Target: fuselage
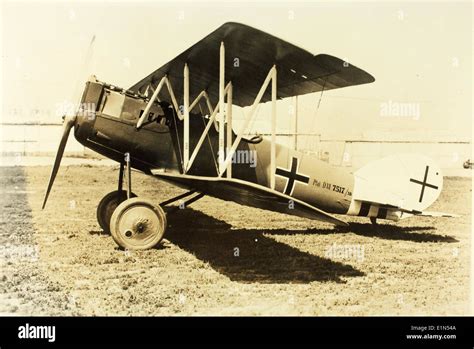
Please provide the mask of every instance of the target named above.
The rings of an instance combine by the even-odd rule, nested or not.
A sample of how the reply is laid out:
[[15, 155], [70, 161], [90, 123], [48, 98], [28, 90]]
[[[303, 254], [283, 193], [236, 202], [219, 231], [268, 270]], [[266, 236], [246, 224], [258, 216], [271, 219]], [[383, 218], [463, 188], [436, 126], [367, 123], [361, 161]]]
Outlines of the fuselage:
[[[74, 133], [77, 140], [85, 146], [102, 155], [121, 163], [126, 152], [130, 153], [132, 167], [149, 174], [158, 169], [167, 172], [182, 173], [183, 125], [172, 106], [166, 103], [154, 103], [144, 126], [137, 131], [136, 124], [147, 103], [145, 98], [100, 82], [89, 81], [86, 86], [81, 103], [82, 107], [78, 115]], [[277, 143], [276, 153], [275, 190], [308, 203], [328, 212], [346, 214], [351, 204], [354, 185], [354, 176], [343, 168], [334, 167], [327, 163], [316, 158]], [[271, 141], [261, 138], [253, 141], [242, 139], [234, 154], [232, 165], [232, 177], [271, 188], [272, 169], [270, 165]], [[216, 127], [211, 126], [207, 137], [187, 174], [198, 176], [218, 176], [218, 133]], [[190, 114], [190, 151], [194, 150], [208, 120], [201, 114]]]

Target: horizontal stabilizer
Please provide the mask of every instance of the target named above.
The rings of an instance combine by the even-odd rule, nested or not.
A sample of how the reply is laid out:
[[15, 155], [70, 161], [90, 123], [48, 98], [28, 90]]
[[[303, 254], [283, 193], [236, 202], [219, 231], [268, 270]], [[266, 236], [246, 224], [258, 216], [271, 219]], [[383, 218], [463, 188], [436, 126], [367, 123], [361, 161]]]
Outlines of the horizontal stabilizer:
[[459, 216], [461, 215], [442, 212], [429, 211], [425, 211], [423, 212], [414, 214], [418, 216], [437, 217], [445, 217], [458, 218], [462, 216]]
[[442, 212], [412, 210], [404, 208], [400, 206], [388, 204], [383, 202], [360, 200], [355, 200], [350, 208], [353, 210], [350, 214], [361, 216], [364, 216], [397, 221], [406, 218], [414, 216], [437, 217], [451, 217], [453, 218], [460, 217], [460, 215]]

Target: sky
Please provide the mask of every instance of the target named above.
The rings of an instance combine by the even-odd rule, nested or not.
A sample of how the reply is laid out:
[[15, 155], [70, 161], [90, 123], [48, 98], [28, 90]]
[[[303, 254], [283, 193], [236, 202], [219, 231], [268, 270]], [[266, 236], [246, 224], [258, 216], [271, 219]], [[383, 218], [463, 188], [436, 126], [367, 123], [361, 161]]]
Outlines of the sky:
[[[60, 1], [12, 2], [4, 1], [1, 5], [1, 117], [3, 122], [61, 122], [57, 111], [65, 101], [78, 100], [87, 76], [94, 74], [101, 80], [123, 87], [129, 87], [189, 47], [225, 22], [232, 21], [244, 23], [286, 40], [315, 54], [325, 53], [339, 57], [367, 71], [375, 77], [375, 83], [307, 95], [299, 98], [298, 132], [315, 132], [325, 139], [358, 139], [381, 140], [391, 139], [437, 141], [470, 141], [472, 136], [472, 4], [448, 2], [272, 2], [258, 3], [246, 1], [234, 2], [90, 2]], [[280, 101], [278, 107], [278, 130], [283, 132], [292, 129], [293, 120], [289, 115], [290, 101]], [[269, 130], [269, 105], [262, 105], [251, 130], [264, 132]], [[238, 119], [243, 111], [237, 111], [234, 115]]]

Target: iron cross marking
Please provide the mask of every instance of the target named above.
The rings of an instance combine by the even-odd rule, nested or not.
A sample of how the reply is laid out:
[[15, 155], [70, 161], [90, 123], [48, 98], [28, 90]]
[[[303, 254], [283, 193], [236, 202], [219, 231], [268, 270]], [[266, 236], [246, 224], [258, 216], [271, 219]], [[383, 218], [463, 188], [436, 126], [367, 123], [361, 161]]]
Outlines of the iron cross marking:
[[432, 184], [427, 183], [427, 179], [429, 170], [429, 166], [426, 166], [424, 177], [423, 181], [415, 180], [417, 179], [410, 178], [410, 182], [413, 182], [421, 185], [421, 191], [419, 200], [420, 204], [422, 201], [425, 189], [425, 187], [429, 187], [434, 189], [438, 189], [438, 186], [436, 186]]
[[291, 169], [289, 172], [287, 169], [277, 168], [275, 172], [276, 175], [284, 177], [288, 179], [286, 185], [285, 189], [284, 194], [291, 195], [296, 181], [298, 181], [307, 184], [309, 183], [309, 177], [297, 173], [298, 165], [298, 159], [293, 156], [291, 164]]

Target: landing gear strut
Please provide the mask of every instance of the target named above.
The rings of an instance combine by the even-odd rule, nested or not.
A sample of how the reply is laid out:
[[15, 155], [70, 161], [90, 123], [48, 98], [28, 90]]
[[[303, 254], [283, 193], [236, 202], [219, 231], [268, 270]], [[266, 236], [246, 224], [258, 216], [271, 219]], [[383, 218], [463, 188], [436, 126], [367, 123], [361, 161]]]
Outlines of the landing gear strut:
[[127, 177], [128, 187], [128, 191], [123, 191], [123, 176], [124, 172], [125, 162], [121, 162], [120, 166], [118, 184], [118, 190], [110, 192], [102, 198], [98, 205], [97, 210], [97, 220], [99, 224], [103, 231], [107, 234], [111, 234], [110, 227], [110, 223], [112, 215], [114, 211], [117, 207], [121, 203], [129, 198], [137, 197], [131, 190], [130, 173]]
[[370, 222], [371, 220], [372, 225], [376, 226], [377, 224], [377, 218], [375, 217], [370, 217]]

